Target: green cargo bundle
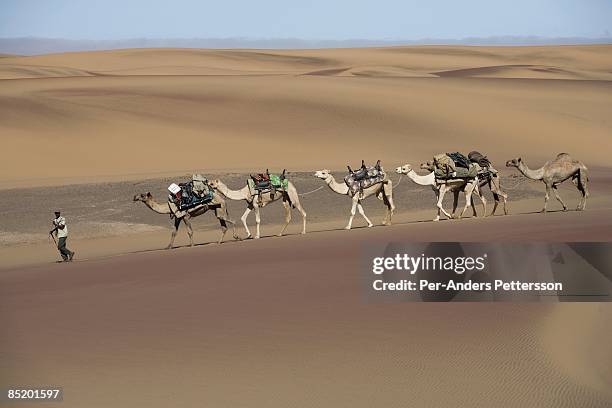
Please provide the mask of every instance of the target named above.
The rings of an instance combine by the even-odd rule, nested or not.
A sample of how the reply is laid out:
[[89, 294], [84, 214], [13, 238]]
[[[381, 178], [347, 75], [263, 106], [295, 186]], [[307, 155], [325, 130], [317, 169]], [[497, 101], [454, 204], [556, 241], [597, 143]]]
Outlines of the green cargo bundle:
[[289, 179], [285, 178], [281, 180], [281, 176], [273, 174], [271, 174], [270, 177], [271, 184], [277, 189], [287, 189], [288, 185], [288, 180]]
[[[288, 182], [289, 182], [287, 178], [282, 179], [281, 176], [273, 174], [268, 175], [270, 179], [270, 183], [273, 188], [277, 190], [286, 190], [288, 187]], [[247, 181], [249, 187], [252, 191], [256, 191], [255, 181], [251, 178], [250, 177]]]

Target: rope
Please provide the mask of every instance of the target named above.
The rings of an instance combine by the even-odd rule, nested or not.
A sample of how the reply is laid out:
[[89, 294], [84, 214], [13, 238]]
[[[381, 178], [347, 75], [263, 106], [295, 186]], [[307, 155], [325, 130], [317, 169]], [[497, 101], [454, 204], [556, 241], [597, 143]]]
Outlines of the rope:
[[396, 184], [395, 183], [395, 187], [399, 186], [399, 184], [400, 184], [402, 180], [403, 174], [400, 174], [399, 178]]
[[320, 190], [324, 188], [324, 186], [322, 186], [314, 190], [304, 193], [297, 194], [300, 196], [303, 196], [311, 194]]
[[517, 182], [511, 187], [504, 186], [503, 189], [506, 190], [514, 190], [516, 189], [523, 184], [529, 179], [526, 178], [519, 178]]

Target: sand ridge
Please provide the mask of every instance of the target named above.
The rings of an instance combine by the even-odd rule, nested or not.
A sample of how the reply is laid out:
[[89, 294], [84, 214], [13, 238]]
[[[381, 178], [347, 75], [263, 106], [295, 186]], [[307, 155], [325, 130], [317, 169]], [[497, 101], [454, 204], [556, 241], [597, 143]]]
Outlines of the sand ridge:
[[43, 68], [58, 67], [67, 67], [101, 75], [183, 75], [189, 72], [193, 75], [268, 73], [304, 74], [324, 70], [338, 70], [347, 69], [362, 70], [369, 66], [378, 66], [378, 73], [409, 71], [425, 76], [435, 75], [437, 71], [453, 70], [460, 76], [460, 70], [484, 67], [500, 67], [502, 72], [497, 72], [493, 75], [510, 78], [524, 76], [521, 72], [512, 68], [529, 68], [532, 72], [532, 77], [555, 78], [555, 71], [561, 70], [571, 75], [574, 71], [583, 73], [572, 77], [576, 79], [610, 79], [612, 75], [609, 71], [609, 44], [586, 46], [483, 47], [467, 46], [424, 46], [347, 49], [277, 50], [136, 49], [88, 52], [76, 52], [25, 57], [17, 56], [5, 56], [0, 63], [0, 72], [6, 78], [36, 77], [35, 73], [14, 71], [10, 67], [22, 65], [41, 68], [37, 77], [69, 76], [59, 71], [47, 71]]

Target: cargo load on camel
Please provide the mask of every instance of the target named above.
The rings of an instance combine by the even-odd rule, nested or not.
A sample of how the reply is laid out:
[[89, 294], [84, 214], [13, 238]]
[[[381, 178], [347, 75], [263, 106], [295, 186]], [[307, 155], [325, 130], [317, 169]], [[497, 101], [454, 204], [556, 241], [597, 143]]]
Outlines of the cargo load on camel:
[[377, 161], [376, 165], [370, 167], [366, 167], [365, 163], [362, 159], [362, 165], [358, 170], [354, 171], [348, 165], [349, 174], [345, 176], [344, 180], [349, 189], [349, 195], [353, 196], [358, 193], [362, 194], [363, 190], [368, 188], [375, 184], [382, 182], [386, 179], [386, 175], [380, 164], [380, 160]]
[[489, 159], [484, 155], [477, 151], [471, 151], [468, 155], [470, 162], [478, 164], [481, 168], [481, 170], [478, 174], [479, 179], [483, 180], [484, 179], [488, 179], [492, 177], [497, 177], [497, 170], [494, 169]]
[[263, 194], [269, 193], [271, 198], [273, 199], [277, 191], [285, 192], [288, 187], [288, 180], [286, 177], [286, 168], [281, 175], [270, 174], [268, 169], [265, 173], [252, 174], [247, 181], [251, 195], [257, 196], [261, 204]]
[[477, 151], [472, 151], [468, 154], [468, 158], [471, 162], [479, 164], [483, 169], [485, 168], [489, 168], [491, 167], [491, 163], [489, 159], [484, 155]]
[[457, 151], [453, 153], [440, 154], [433, 156], [433, 169], [436, 179], [441, 179], [445, 180], [449, 179], [466, 178], [475, 178], [481, 170], [480, 166], [476, 163], [471, 163], [467, 157]]
[[183, 212], [196, 207], [210, 203], [213, 198], [214, 190], [210, 187], [206, 178], [199, 174], [193, 174], [191, 180], [187, 182], [178, 184], [172, 183], [168, 188], [169, 193], [168, 200], [170, 207], [174, 214], [178, 216], [179, 212]]

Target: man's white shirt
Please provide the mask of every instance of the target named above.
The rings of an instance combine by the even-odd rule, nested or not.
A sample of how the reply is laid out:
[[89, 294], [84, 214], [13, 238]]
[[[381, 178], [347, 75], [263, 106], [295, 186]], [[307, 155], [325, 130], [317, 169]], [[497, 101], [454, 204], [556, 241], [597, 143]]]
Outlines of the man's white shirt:
[[63, 225], [65, 227], [62, 229], [58, 228], [56, 232], [58, 238], [67, 237], [68, 235], [68, 227], [67, 229], [65, 218], [61, 216], [57, 217], [59, 218], [54, 219], [53, 224], [54, 222], [54, 226], [59, 227]]

